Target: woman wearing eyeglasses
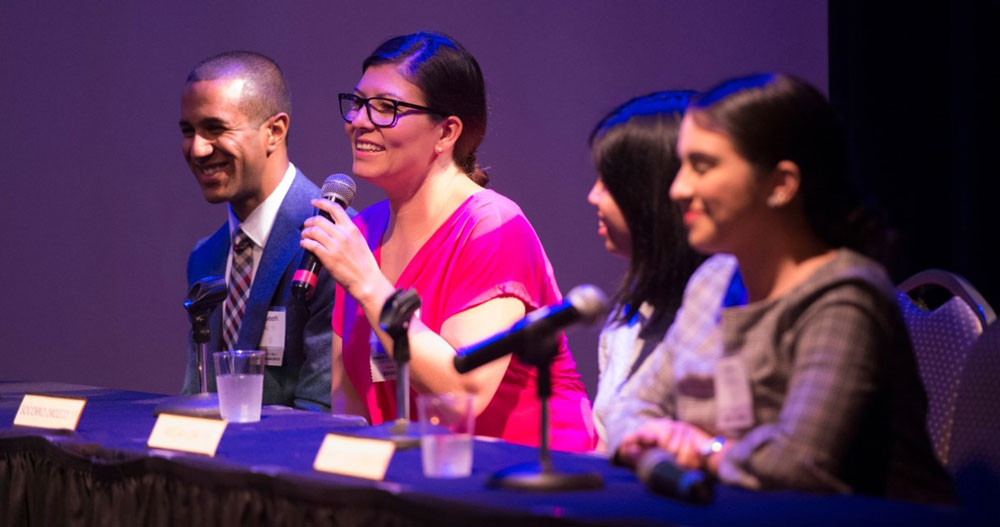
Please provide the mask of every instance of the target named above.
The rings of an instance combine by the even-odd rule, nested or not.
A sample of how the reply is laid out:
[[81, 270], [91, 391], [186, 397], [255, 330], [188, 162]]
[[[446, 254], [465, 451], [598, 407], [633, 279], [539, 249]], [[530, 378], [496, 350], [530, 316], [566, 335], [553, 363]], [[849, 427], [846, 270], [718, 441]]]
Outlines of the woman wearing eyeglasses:
[[[919, 501], [949, 501], [951, 494], [947, 476], [934, 457], [924, 425], [926, 404], [909, 339], [896, 305], [893, 285], [879, 265], [849, 248], [862, 246], [857, 203], [845, 172], [842, 138], [830, 105], [816, 89], [794, 78], [771, 73], [728, 81], [696, 99], [683, 119], [678, 141], [681, 166], [669, 194], [681, 207], [690, 245], [703, 253], [729, 253], [736, 257], [748, 297], [747, 305], [723, 309], [717, 323], [719, 345], [675, 348], [672, 365], [685, 364], [690, 376], [677, 380], [675, 389], [667, 398], [649, 397], [654, 387], [641, 387], [624, 397], [644, 403], [633, 407], [637, 416], [656, 404], [672, 407], [671, 417], [649, 420], [626, 436], [616, 451], [620, 460], [633, 463], [643, 450], [654, 447], [669, 451], [683, 467], [709, 469], [725, 482], [755, 489], [869, 494]], [[697, 365], [707, 366], [708, 382], [700, 382]]]
[[[340, 106], [353, 156], [353, 174], [381, 188], [389, 198], [364, 210], [353, 223], [340, 208], [320, 199], [314, 205], [330, 213], [334, 223], [316, 216], [306, 222], [301, 246], [315, 254], [339, 284], [333, 316], [333, 411], [361, 414], [376, 424], [396, 418], [392, 341], [379, 327], [378, 319], [385, 300], [398, 289], [415, 288], [423, 303], [409, 330], [411, 384], [416, 393], [473, 393], [477, 417], [475, 433], [538, 446], [540, 414], [535, 369], [510, 354], [465, 374], [457, 374], [453, 365], [456, 349], [474, 344], [503, 330], [532, 310], [561, 300], [549, 261], [534, 231], [516, 204], [483, 186], [489, 180], [476, 162], [476, 150], [485, 135], [486, 111], [484, 83], [478, 63], [463, 47], [441, 34], [419, 33], [388, 39], [363, 62], [363, 74], [352, 93], [340, 95]], [[550, 400], [550, 447], [582, 452], [593, 448], [595, 442], [589, 402], [563, 335], [558, 335], [558, 352], [552, 363], [553, 394]]]

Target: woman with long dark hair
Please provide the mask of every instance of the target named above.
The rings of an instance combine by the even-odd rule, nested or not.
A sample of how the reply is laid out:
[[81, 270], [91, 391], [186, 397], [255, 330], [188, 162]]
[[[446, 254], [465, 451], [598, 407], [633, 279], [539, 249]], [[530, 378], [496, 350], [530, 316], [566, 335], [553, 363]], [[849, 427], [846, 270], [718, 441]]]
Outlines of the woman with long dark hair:
[[[923, 501], [949, 501], [952, 495], [947, 476], [934, 457], [924, 423], [926, 404], [909, 339], [894, 299], [894, 288], [881, 266], [851, 248], [863, 246], [858, 199], [844, 171], [844, 150], [840, 128], [828, 102], [816, 89], [791, 76], [765, 74], [728, 81], [699, 97], [684, 116], [677, 144], [682, 164], [669, 193], [681, 207], [690, 245], [702, 253], [730, 253], [736, 258], [748, 298], [747, 305], [724, 308], [716, 325], [718, 346], [688, 345], [673, 349], [674, 389], [670, 394], [671, 415], [646, 421], [616, 445], [618, 459], [632, 463], [648, 447], [668, 450], [681, 466], [706, 468], [725, 482], [756, 489], [792, 489], [822, 492], [854, 492]], [[644, 405], [664, 404], [638, 390], [628, 395]], [[679, 363], [691, 374], [677, 373]]]
[[[456, 372], [452, 362], [457, 350], [500, 332], [532, 310], [561, 300], [550, 263], [533, 229], [515, 203], [484, 187], [489, 179], [476, 162], [476, 151], [486, 132], [485, 86], [476, 58], [449, 37], [431, 32], [394, 37], [377, 48], [363, 63], [362, 76], [352, 92], [340, 94], [340, 107], [353, 156], [353, 174], [381, 188], [389, 198], [366, 209], [352, 222], [341, 208], [321, 199], [315, 205], [331, 214], [334, 223], [317, 216], [306, 222], [301, 246], [315, 253], [338, 284], [333, 320], [333, 410], [365, 415], [374, 425], [396, 417], [392, 340], [377, 324], [384, 302], [397, 289], [415, 288], [423, 303], [409, 330], [411, 387], [418, 393], [471, 392], [477, 416], [476, 433], [533, 445], [539, 444], [539, 408], [535, 368], [509, 355], [462, 375]], [[551, 447], [566, 450], [591, 450], [595, 443], [589, 402], [563, 334], [558, 334], [558, 352], [552, 362]]]
[[678, 129], [692, 91], [665, 91], [634, 98], [616, 108], [600, 121], [590, 136], [591, 153], [598, 175], [587, 199], [597, 210], [598, 230], [607, 251], [629, 259], [628, 270], [614, 299], [614, 306], [600, 336], [598, 352], [599, 382], [594, 404], [594, 420], [602, 445], [607, 442], [606, 421], [615, 411], [618, 394], [660, 344], [680, 304], [684, 286], [700, 258], [688, 246], [680, 217], [679, 207], [669, 199], [668, 188], [680, 165], [675, 149]]

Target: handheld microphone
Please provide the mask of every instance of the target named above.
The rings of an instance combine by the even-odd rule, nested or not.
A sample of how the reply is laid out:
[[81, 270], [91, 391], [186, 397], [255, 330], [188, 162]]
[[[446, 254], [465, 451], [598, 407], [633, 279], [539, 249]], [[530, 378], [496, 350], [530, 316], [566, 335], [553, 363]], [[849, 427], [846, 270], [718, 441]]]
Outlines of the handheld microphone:
[[559, 330], [576, 322], [594, 323], [606, 313], [607, 299], [603, 291], [592, 285], [580, 285], [569, 291], [562, 302], [537, 309], [528, 314], [505, 331], [483, 341], [460, 350], [454, 360], [454, 366], [459, 373], [465, 373], [505, 355], [525, 348], [527, 343], [552, 336]]
[[712, 501], [714, 490], [711, 479], [701, 470], [684, 470], [676, 464], [674, 456], [661, 449], [649, 449], [640, 456], [637, 464], [636, 473], [639, 479], [653, 492], [693, 504], [706, 504]]
[[[304, 300], [310, 298], [315, 290], [321, 265], [319, 261], [313, 253], [307, 251], [303, 258], [299, 268], [294, 274], [291, 286], [292, 295], [296, 298]], [[346, 210], [355, 198], [356, 192], [356, 186], [352, 178], [345, 174], [337, 173], [329, 176], [325, 181], [321, 190], [323, 198], [333, 201]], [[333, 221], [327, 211], [318, 211], [318, 214], [328, 220]]]

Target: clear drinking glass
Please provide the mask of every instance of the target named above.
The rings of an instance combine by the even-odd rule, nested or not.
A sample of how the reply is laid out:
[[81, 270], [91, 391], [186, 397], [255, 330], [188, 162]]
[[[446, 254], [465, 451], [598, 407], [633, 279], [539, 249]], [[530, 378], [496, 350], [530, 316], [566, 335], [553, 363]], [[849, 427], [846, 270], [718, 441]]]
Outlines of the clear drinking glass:
[[256, 422], [260, 420], [264, 372], [267, 352], [255, 350], [218, 351], [213, 354], [221, 418], [227, 421], [238, 422]]
[[421, 438], [421, 455], [424, 475], [428, 477], [451, 478], [466, 477], [471, 474], [473, 451], [474, 415], [472, 394], [432, 394], [422, 395], [417, 398], [417, 405]]

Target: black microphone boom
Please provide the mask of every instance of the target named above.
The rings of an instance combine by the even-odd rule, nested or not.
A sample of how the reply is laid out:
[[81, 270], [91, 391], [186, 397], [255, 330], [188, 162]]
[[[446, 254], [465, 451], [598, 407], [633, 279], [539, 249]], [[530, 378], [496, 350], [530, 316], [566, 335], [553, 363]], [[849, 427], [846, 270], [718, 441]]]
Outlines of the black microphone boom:
[[[299, 299], [307, 299], [311, 297], [315, 290], [321, 265], [315, 255], [307, 251], [304, 256], [300, 266], [294, 275], [291, 287], [292, 296]], [[352, 178], [345, 174], [338, 173], [329, 176], [325, 181], [321, 190], [323, 198], [333, 201], [346, 210], [355, 198], [356, 186]], [[318, 211], [318, 214], [332, 221], [328, 213], [324, 211]]]
[[454, 366], [459, 373], [465, 373], [510, 353], [525, 349], [527, 344], [545, 338], [550, 338], [559, 330], [576, 322], [593, 323], [606, 313], [607, 299], [603, 291], [593, 285], [580, 285], [570, 290], [562, 302], [537, 309], [528, 314], [509, 329], [483, 341], [460, 350], [454, 360]]

